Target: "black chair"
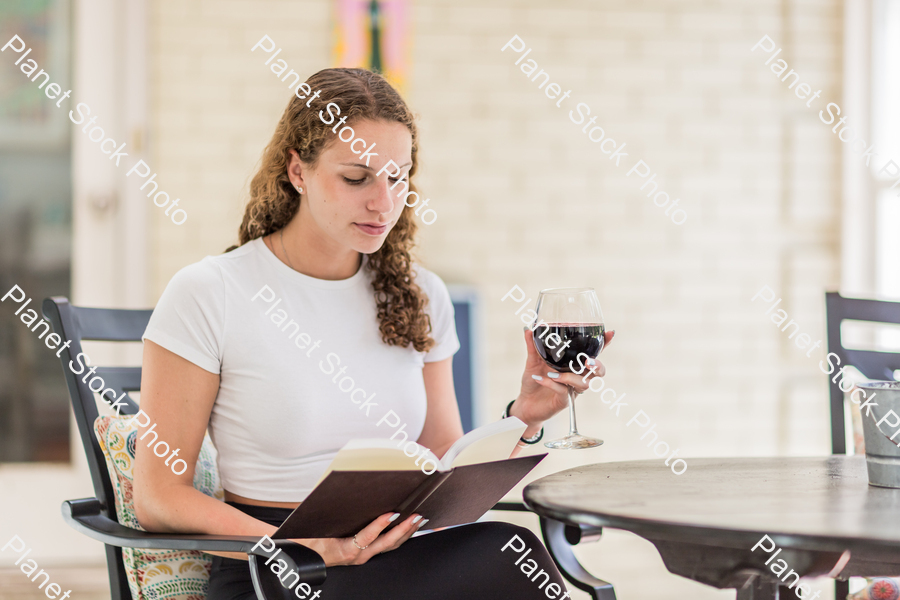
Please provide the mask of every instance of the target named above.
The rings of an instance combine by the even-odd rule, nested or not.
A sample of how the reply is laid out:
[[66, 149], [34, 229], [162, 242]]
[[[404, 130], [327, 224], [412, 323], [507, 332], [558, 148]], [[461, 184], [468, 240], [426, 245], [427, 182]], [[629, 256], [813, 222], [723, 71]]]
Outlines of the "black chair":
[[[894, 380], [894, 371], [900, 368], [900, 353], [848, 349], [843, 346], [841, 336], [841, 324], [843, 320], [852, 320], [881, 323], [900, 324], [900, 302], [894, 302], [849, 298], [842, 297], [838, 292], [828, 292], [826, 296], [826, 309], [828, 352], [836, 354], [840, 359], [840, 366], [852, 365], [869, 379], [890, 381]], [[847, 454], [844, 412], [844, 394], [839, 387], [839, 382], [831, 381], [833, 374], [829, 379], [831, 415], [832, 454]]]
[[[157, 549], [242, 552], [250, 555], [249, 566], [257, 594], [264, 600], [286, 599], [291, 595], [266, 568], [261, 569], [256, 557], [268, 558], [269, 554], [253, 549], [259, 537], [151, 533], [128, 528], [118, 523], [115, 511], [115, 498], [104, 455], [93, 431], [93, 423], [99, 415], [93, 393], [67, 366], [82, 350], [82, 340], [125, 342], [140, 341], [152, 311], [90, 308], [72, 306], [64, 296], [44, 299], [43, 314], [63, 340], [71, 340], [71, 345], [61, 351], [60, 357], [82, 443], [87, 457], [96, 497], [62, 502], [62, 511], [65, 521], [78, 531], [105, 544], [112, 600], [130, 600], [131, 596], [121, 551], [122, 547]], [[579, 528], [541, 517], [541, 527], [546, 546], [561, 572], [575, 586], [589, 593], [596, 600], [616, 600], [612, 584], [593, 577], [580, 565], [571, 548], [579, 542], [598, 539], [602, 529], [583, 526]], [[275, 540], [282, 553], [279, 558], [287, 554], [288, 568], [300, 573], [300, 581], [315, 585], [325, 581], [326, 572], [325, 563], [315, 551], [286, 540]], [[138, 405], [127, 393], [140, 390], [141, 367], [99, 367], [96, 372], [118, 396], [125, 392], [127, 408], [121, 413], [131, 415], [138, 413]], [[500, 502], [493, 509], [530, 512], [522, 503]]]
[[[827, 292], [826, 297], [826, 311], [828, 352], [836, 354], [840, 360], [838, 368], [849, 365], [855, 366], [866, 378], [877, 380], [894, 380], [894, 371], [900, 368], [900, 353], [848, 349], [843, 346], [841, 334], [841, 323], [845, 320], [900, 324], [900, 302], [893, 302], [851, 298], [846, 298], [835, 292]], [[839, 387], [840, 377], [836, 382], [833, 374], [828, 376], [829, 384], [832, 450], [832, 454], [846, 454], [846, 428], [844, 408], [844, 393]], [[849, 591], [849, 581], [836, 581], [836, 599], [846, 598]]]
[[[282, 587], [268, 569], [261, 569], [257, 557], [265, 559], [270, 555], [252, 547], [259, 541], [259, 537], [180, 534], [158, 534], [131, 529], [118, 523], [115, 511], [115, 498], [104, 455], [93, 432], [93, 424], [98, 415], [93, 393], [66, 365], [82, 351], [82, 340], [93, 340], [123, 342], [140, 341], [152, 310], [119, 310], [87, 308], [71, 306], [66, 298], [54, 297], [43, 300], [43, 314], [63, 340], [71, 340], [71, 345], [61, 351], [60, 356], [77, 424], [87, 458], [96, 497], [62, 502], [62, 513], [66, 522], [75, 529], [105, 544], [112, 600], [131, 600], [121, 547], [134, 548], [242, 552], [250, 555], [249, 563], [255, 589], [260, 597], [269, 600], [289, 597], [294, 593]], [[311, 549], [287, 540], [276, 540], [289, 569], [299, 572], [300, 581], [315, 585], [325, 581], [325, 564], [321, 557]], [[140, 389], [141, 367], [99, 367], [96, 372], [118, 395]], [[138, 404], [126, 394], [127, 407], [121, 413], [131, 415], [138, 412]]]

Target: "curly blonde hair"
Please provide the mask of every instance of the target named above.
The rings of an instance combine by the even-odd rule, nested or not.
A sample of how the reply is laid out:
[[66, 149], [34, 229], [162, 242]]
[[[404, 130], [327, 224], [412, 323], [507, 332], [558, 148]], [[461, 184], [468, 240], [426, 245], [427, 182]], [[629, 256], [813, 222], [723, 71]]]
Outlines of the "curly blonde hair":
[[[282, 229], [298, 213], [301, 197], [289, 180], [287, 169], [290, 162], [290, 150], [295, 150], [303, 162], [314, 166], [321, 154], [336, 138], [318, 116], [318, 111], [306, 106], [307, 99], [302, 100], [295, 94], [289, 102], [261, 159], [261, 166], [250, 183], [250, 197], [239, 231], [239, 246]], [[412, 346], [418, 352], [428, 351], [436, 342], [430, 337], [431, 323], [425, 309], [429, 299], [414, 281], [411, 254], [417, 227], [410, 210], [404, 209], [381, 248], [367, 258], [366, 269], [371, 272], [382, 340], [387, 344], [402, 347]], [[417, 131], [412, 113], [397, 91], [380, 75], [363, 69], [333, 68], [321, 70], [305, 81], [312, 91], [322, 91], [317, 101], [321, 107], [332, 101], [341, 107], [341, 115], [347, 117], [347, 124], [365, 119], [397, 122], [406, 126], [412, 135], [411, 166], [409, 173], [409, 191], [416, 191], [411, 179], [417, 170]]]

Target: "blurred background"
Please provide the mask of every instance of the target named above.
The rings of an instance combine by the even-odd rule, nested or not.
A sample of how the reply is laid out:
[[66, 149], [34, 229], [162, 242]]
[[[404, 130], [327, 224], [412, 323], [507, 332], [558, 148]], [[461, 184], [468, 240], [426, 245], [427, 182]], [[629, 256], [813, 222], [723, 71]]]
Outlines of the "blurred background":
[[[686, 457], [822, 455], [830, 453], [827, 377], [816, 367], [826, 354], [820, 347], [808, 358], [763, 315], [768, 306], [750, 299], [765, 284], [783, 299], [780, 306], [815, 340], [825, 340], [824, 291], [887, 299], [900, 297], [900, 208], [890, 179], [876, 173], [890, 157], [900, 162], [899, 1], [887, 0], [385, 0], [378, 3], [378, 61], [418, 115], [421, 168], [416, 180], [440, 218], [419, 228], [420, 260], [474, 299], [475, 424], [494, 420], [518, 390], [525, 353], [519, 306], [500, 298], [516, 284], [534, 299], [542, 287], [594, 286], [616, 340], [601, 356], [609, 385], [651, 416], [662, 439]], [[4, 293], [16, 283], [38, 304], [47, 295], [65, 295], [81, 306], [152, 308], [175, 271], [235, 243], [251, 176], [292, 92], [264, 63], [270, 55], [249, 49], [267, 34], [302, 79], [329, 66], [362, 66], [373, 59], [369, 0], [5, 0], [0, 6], [0, 41], [23, 37], [37, 63], [73, 95], [58, 108], [14, 64], [20, 54], [0, 53], [0, 287]], [[22, 536], [40, 566], [78, 588], [78, 599], [109, 597], [102, 546], [64, 525], [59, 502], [93, 494], [58, 359], [19, 323], [9, 302], [0, 311], [0, 541]], [[603, 541], [577, 549], [586, 567], [615, 585], [620, 598], [730, 598], [734, 596], [668, 574], [651, 544], [627, 533], [606, 531]], [[584, 463], [655, 458], [638, 434], [589, 392], [581, 397], [578, 413], [581, 432], [607, 441], [596, 450], [552, 452], [530, 479]], [[868, 168], [817, 116], [827, 102], [835, 102], [879, 152]], [[764, 64], [769, 55], [749, 50], [765, 34], [776, 40], [782, 57], [822, 99], [809, 109]], [[139, 157], [151, 166], [158, 182], [190, 215], [177, 227], [138, 190], [143, 181], [124, 175]], [[520, 55], [499, 50], [515, 34], [527, 43], [530, 58], [572, 97], [559, 109], [514, 64]], [[127, 145], [128, 156], [118, 168], [66, 116], [84, 101], [110, 136]], [[578, 101], [588, 103], [600, 126], [630, 154], [619, 169], [567, 117]], [[649, 164], [661, 186], [690, 216], [677, 226], [638, 189], [644, 181], [624, 175], [638, 158]], [[36, 591], [0, 552], [0, 598], [27, 598]], [[563, 414], [547, 426], [547, 440], [563, 435], [567, 424]], [[138, 363], [139, 347], [104, 360]], [[859, 338], [896, 349], [897, 335]], [[821, 579], [812, 585], [831, 598], [833, 587]]]

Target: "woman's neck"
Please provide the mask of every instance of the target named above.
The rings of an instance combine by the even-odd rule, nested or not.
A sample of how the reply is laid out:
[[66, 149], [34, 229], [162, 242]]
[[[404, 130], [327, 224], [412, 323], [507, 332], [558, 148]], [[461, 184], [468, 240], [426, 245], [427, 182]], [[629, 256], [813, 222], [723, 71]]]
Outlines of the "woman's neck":
[[294, 270], [313, 278], [325, 280], [341, 280], [351, 278], [358, 270], [361, 263], [361, 253], [340, 245], [315, 227], [306, 226], [312, 219], [303, 219], [299, 213], [280, 231], [270, 236], [270, 248], [277, 257]]

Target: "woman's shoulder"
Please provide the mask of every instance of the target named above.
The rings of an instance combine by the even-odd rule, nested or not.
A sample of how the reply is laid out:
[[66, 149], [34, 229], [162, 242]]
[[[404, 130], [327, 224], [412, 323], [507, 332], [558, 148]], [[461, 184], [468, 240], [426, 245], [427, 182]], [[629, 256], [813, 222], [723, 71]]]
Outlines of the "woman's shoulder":
[[414, 263], [413, 270], [416, 282], [428, 298], [428, 304], [426, 310], [431, 319], [432, 331], [432, 336], [436, 343], [435, 347], [426, 353], [425, 362], [439, 361], [453, 355], [460, 347], [456, 331], [453, 302], [446, 284], [437, 274], [419, 265]]
[[428, 269], [418, 264], [414, 263], [412, 269], [414, 276], [414, 281], [420, 288], [428, 299], [427, 311], [433, 317], [437, 317], [441, 315], [449, 315], [448, 318], [452, 318], [453, 310], [453, 302], [447, 286], [440, 276]]
[[432, 271], [417, 263], [413, 263], [412, 268], [414, 276], [415, 282], [430, 298], [435, 295], [442, 295], [449, 294], [447, 287], [442, 278]]
[[251, 242], [232, 250], [218, 255], [209, 255], [199, 261], [183, 267], [173, 276], [172, 282], [187, 283], [194, 283], [205, 286], [222, 280], [223, 273], [231, 272], [252, 267], [253, 258], [256, 252]]
[[226, 281], [242, 280], [241, 273], [254, 270], [254, 259], [255, 249], [248, 243], [229, 252], [209, 256], [181, 268], [172, 276], [163, 293], [163, 297], [180, 298], [191, 297], [206, 304], [210, 302], [219, 303], [223, 301], [226, 289]]
[[229, 307], [233, 282], [240, 277], [232, 277], [238, 271], [252, 269], [252, 264], [246, 264], [250, 249], [243, 247], [220, 255], [206, 257], [182, 268], [171, 278], [156, 305], [143, 337], [152, 341], [212, 373], [220, 372], [229, 320], [235, 313]]

